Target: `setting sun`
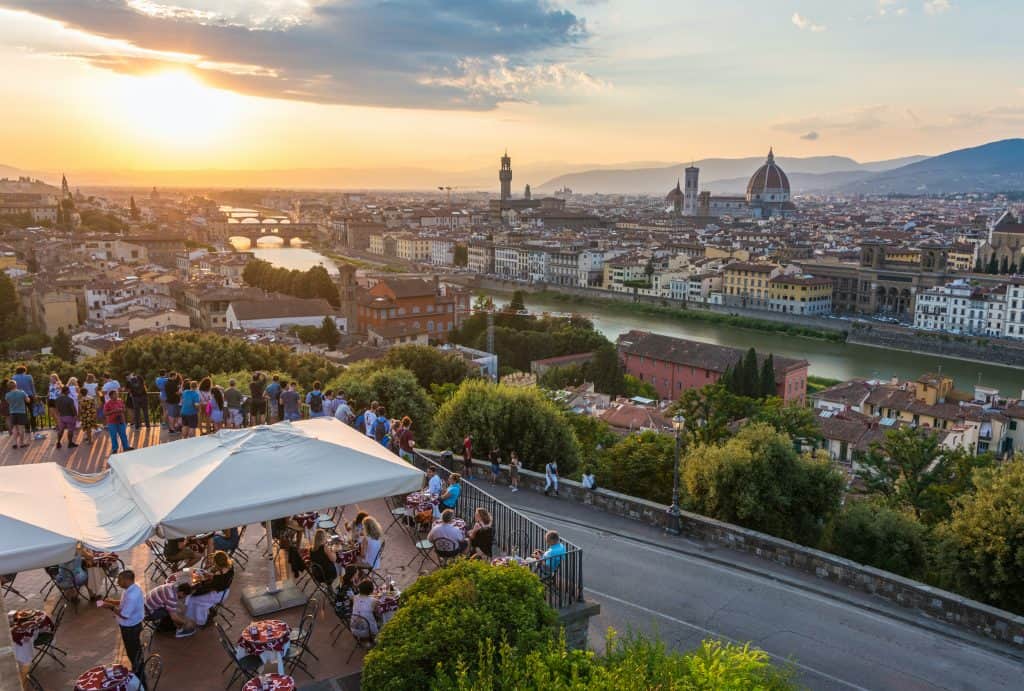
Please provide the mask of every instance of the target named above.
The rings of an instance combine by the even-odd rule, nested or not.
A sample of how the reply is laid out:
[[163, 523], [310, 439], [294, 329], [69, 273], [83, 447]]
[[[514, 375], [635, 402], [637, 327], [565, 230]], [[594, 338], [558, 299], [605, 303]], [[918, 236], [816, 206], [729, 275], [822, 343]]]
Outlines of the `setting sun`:
[[205, 86], [196, 78], [184, 70], [166, 70], [146, 76], [130, 77], [131, 87], [125, 90], [120, 107], [130, 131], [165, 144], [169, 141], [186, 148], [199, 144], [205, 144], [222, 134], [231, 123], [236, 113], [234, 95]]

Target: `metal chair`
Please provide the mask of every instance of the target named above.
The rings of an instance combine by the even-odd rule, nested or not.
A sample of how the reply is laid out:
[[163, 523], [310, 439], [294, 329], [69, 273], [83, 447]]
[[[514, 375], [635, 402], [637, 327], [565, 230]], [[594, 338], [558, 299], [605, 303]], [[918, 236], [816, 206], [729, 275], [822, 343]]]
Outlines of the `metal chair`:
[[225, 688], [229, 689], [239, 678], [244, 683], [258, 675], [263, 663], [262, 659], [258, 656], [252, 655], [247, 655], [241, 658], [236, 657], [235, 648], [221, 626], [217, 623], [216, 627], [220, 643], [230, 659], [228, 665], [225, 670], [233, 665], [235, 669]]
[[60, 665], [62, 669], [67, 668], [58, 655], [66, 657], [67, 651], [55, 646], [55, 640], [68, 605], [65, 600], [61, 599], [57, 603], [51, 616], [53, 627], [53, 632], [41, 632], [37, 634], [34, 646], [35, 652], [29, 670], [30, 675], [46, 657], [50, 657]]
[[410, 518], [409, 512], [404, 503], [404, 499], [396, 499], [396, 497], [390, 496], [385, 498], [385, 501], [392, 518], [391, 522], [385, 530], [386, 535], [391, 529], [397, 525], [404, 530], [408, 519]]
[[352, 657], [358, 649], [362, 648], [369, 651], [376, 643], [375, 636], [371, 623], [363, 616], [356, 614], [352, 614], [349, 621], [348, 629], [354, 638], [355, 644], [347, 659], [346, 664], [350, 662]]
[[174, 572], [172, 565], [166, 560], [163, 554], [163, 549], [151, 538], [144, 542], [149, 549], [151, 554], [151, 560], [144, 572], [149, 576], [152, 581], [162, 583], [166, 581], [170, 574]]
[[290, 642], [292, 646], [299, 645], [306, 647], [306, 652], [319, 662], [319, 658], [303, 641], [303, 626], [308, 616], [315, 620], [320, 614], [323, 606], [323, 601], [320, 595], [314, 594], [306, 601], [299, 619], [300, 625], [299, 630], [293, 629], [290, 636]]
[[[58, 601], [77, 606], [83, 599], [88, 601], [88, 594], [81, 591], [84, 585], [74, 585], [75, 579], [73, 572], [62, 566], [53, 566], [45, 568], [45, 571], [49, 577], [51, 582], [51, 586], [47, 594], [54, 591], [58, 593]], [[60, 585], [61, 580], [62, 582], [74, 584], [66, 590], [72, 590], [76, 592], [78, 596], [77, 600], [73, 601], [68, 597], [68, 593]]]
[[23, 600], [27, 601], [27, 598], [13, 586], [18, 573], [14, 573], [0, 575], [0, 597], [5, 598], [11, 594], [17, 595], [19, 597]]
[[161, 657], [158, 653], [154, 653], [146, 658], [145, 662], [142, 668], [143, 672], [142, 681], [143, 688], [147, 691], [157, 691], [158, 686], [162, 673], [162, 661]]
[[414, 541], [414, 546], [417, 551], [406, 565], [407, 569], [416, 559], [418, 555], [421, 561], [417, 567], [417, 571], [421, 571], [424, 565], [429, 562], [437, 566], [438, 562], [435, 556], [433, 544], [429, 539], [419, 539]]
[[116, 592], [118, 588], [117, 582], [117, 578], [120, 573], [126, 569], [123, 559], [117, 558], [115, 563], [111, 564], [106, 567], [96, 567], [103, 569], [105, 587], [104, 592], [104, 598], [109, 597], [112, 592]]
[[304, 656], [309, 652], [309, 641], [312, 635], [315, 624], [315, 614], [309, 613], [300, 622], [298, 638], [289, 647], [284, 657], [285, 671], [293, 677], [297, 667], [313, 679], [314, 677], [303, 660]]
[[433, 548], [438, 560], [439, 565], [443, 567], [447, 565], [452, 561], [461, 556], [461, 551], [458, 544], [449, 538], [443, 537], [437, 537], [433, 543]]

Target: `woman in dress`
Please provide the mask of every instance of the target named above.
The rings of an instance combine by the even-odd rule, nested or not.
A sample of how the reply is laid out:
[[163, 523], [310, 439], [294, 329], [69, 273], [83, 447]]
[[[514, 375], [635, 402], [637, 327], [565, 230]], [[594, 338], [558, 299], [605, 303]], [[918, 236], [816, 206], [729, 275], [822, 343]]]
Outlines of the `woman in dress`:
[[51, 417], [56, 418], [56, 410], [55, 412], [56, 399], [62, 394], [63, 383], [57, 373], [51, 373], [49, 380], [49, 385], [47, 399], [47, 404]]
[[69, 396], [73, 399], [77, 411], [79, 408], [79, 400], [80, 385], [77, 377], [72, 376], [68, 380], [66, 385], [69, 387]]
[[87, 373], [83, 386], [86, 390], [88, 398], [93, 399], [96, 421], [100, 424], [104, 424], [103, 407], [104, 400], [97, 381], [95, 374], [91, 373]]
[[516, 452], [512, 451], [510, 455], [509, 465], [510, 487], [513, 492], [517, 492], [519, 489], [519, 472], [521, 465]]
[[79, 423], [84, 434], [86, 443], [92, 443], [92, 438], [93, 430], [97, 423], [96, 414], [96, 401], [94, 396], [90, 397], [87, 390], [84, 386], [79, 389], [78, 403], [79, 411]]
[[383, 545], [383, 532], [378, 522], [372, 516], [368, 516], [362, 521], [363, 536], [359, 544], [359, 561], [357, 565], [363, 570], [372, 571], [380, 567], [379, 558], [380, 552]]
[[332, 584], [338, 574], [335, 549], [328, 543], [326, 531], [318, 528], [314, 534], [312, 547], [309, 554], [311, 566], [315, 564], [319, 568], [311, 572], [315, 580], [326, 585]]

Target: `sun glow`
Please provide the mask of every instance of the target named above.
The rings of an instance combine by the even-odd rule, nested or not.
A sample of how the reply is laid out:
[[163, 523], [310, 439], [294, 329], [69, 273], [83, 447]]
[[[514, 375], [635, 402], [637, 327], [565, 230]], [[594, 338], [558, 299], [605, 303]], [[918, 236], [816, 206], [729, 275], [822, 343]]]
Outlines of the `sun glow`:
[[225, 132], [233, 123], [237, 115], [237, 98], [234, 94], [209, 88], [185, 70], [167, 70], [149, 75], [131, 78], [131, 84], [122, 97], [122, 113], [130, 130], [165, 145], [184, 148], [207, 144]]

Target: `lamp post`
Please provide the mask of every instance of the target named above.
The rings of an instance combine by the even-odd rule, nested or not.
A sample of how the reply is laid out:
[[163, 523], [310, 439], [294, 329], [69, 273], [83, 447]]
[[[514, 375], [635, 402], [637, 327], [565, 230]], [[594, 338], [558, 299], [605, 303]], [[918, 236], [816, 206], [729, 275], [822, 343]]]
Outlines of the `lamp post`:
[[681, 415], [675, 415], [672, 420], [672, 425], [675, 432], [675, 443], [673, 480], [672, 503], [668, 510], [669, 520], [667, 532], [674, 535], [680, 535], [682, 531], [681, 524], [681, 509], [679, 505], [680, 466], [681, 458], [682, 434], [685, 427], [685, 418]]

